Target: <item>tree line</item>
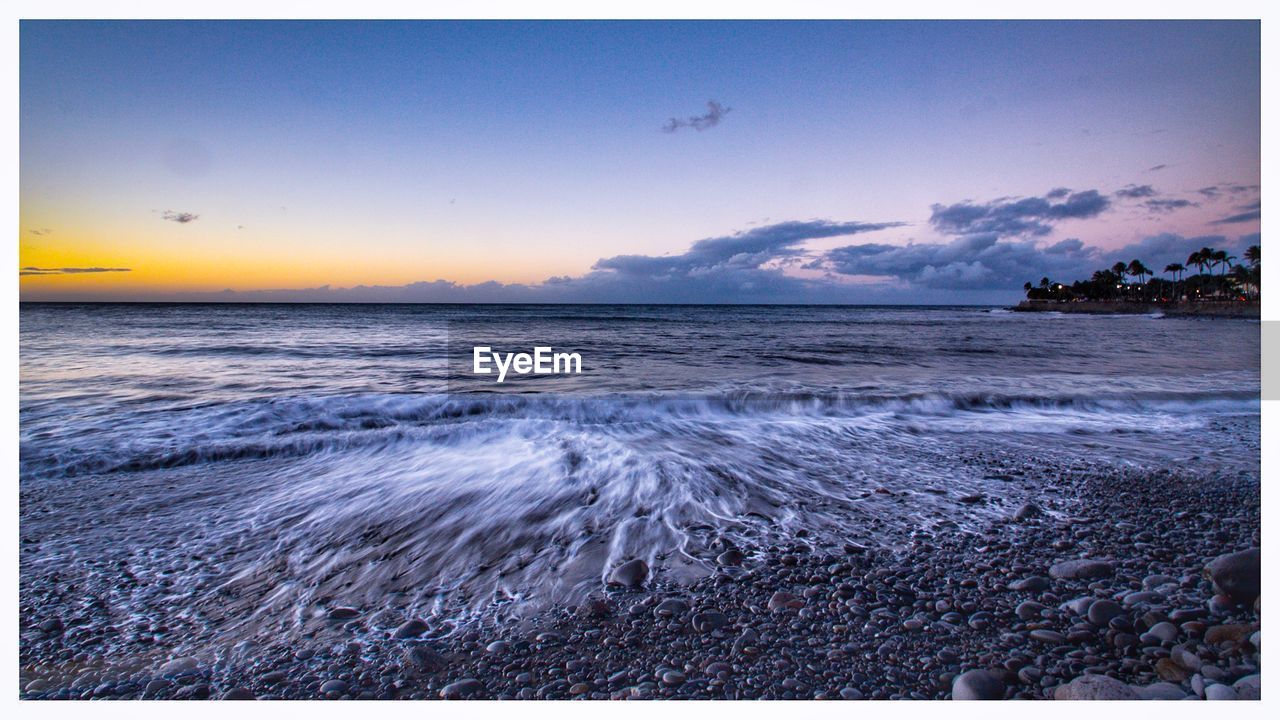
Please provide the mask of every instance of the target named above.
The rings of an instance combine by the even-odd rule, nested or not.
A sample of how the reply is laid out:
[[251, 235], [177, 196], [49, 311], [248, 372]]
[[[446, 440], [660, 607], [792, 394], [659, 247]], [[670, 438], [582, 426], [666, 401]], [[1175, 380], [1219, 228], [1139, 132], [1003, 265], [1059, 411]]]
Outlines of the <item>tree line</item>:
[[[1190, 254], [1184, 263], [1175, 262], [1166, 265], [1163, 271], [1169, 278], [1163, 278], [1137, 258], [1128, 263], [1118, 262], [1110, 268], [1098, 270], [1087, 280], [1077, 280], [1067, 284], [1042, 277], [1037, 285], [1027, 281], [1023, 286], [1027, 299], [1064, 301], [1081, 300], [1159, 302], [1190, 302], [1206, 300], [1255, 301], [1260, 298], [1261, 272], [1261, 246], [1253, 245], [1244, 251], [1243, 261], [1224, 250], [1205, 247]], [[1188, 275], [1190, 268], [1196, 268], [1196, 273]]]

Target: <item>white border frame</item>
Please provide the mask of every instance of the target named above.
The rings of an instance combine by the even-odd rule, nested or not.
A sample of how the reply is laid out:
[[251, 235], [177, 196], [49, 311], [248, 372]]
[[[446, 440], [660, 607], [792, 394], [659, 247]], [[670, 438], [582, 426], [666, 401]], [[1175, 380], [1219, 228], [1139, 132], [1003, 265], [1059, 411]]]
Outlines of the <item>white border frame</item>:
[[[1217, 0], [1213, 2], [1120, 0], [1050, 0], [1045, 2], [908, 0], [872, 5], [844, 5], [808, 0], [781, 2], [706, 0], [625, 0], [606, 4], [584, 0], [479, 0], [471, 2], [448, 0], [427, 4], [390, 0], [337, 1], [201, 0], [177, 4], [158, 0], [124, 0], [107, 4], [81, 0], [18, 1], [11, 4], [17, 13], [2, 31], [6, 70], [3, 77], [5, 95], [11, 99], [5, 119], [9, 164], [2, 183], [10, 199], [3, 210], [10, 232], [10, 256], [18, 265], [18, 20], [24, 18], [125, 18], [252, 19], [285, 18], [598, 19], [1262, 19], [1262, 125], [1274, 119], [1276, 65], [1280, 36], [1267, 16], [1280, 17], [1279, 4], [1250, 0]], [[381, 702], [375, 705], [314, 702], [239, 703], [232, 709], [218, 702], [24, 702], [17, 700], [18, 513], [16, 471], [18, 456], [18, 276], [10, 271], [0, 287], [10, 303], [0, 317], [5, 335], [13, 342], [2, 361], [11, 382], [4, 391], [10, 411], [0, 418], [0, 460], [13, 482], [5, 498], [4, 533], [9, 549], [3, 573], [7, 589], [0, 644], [6, 649], [0, 687], [9, 683], [8, 700], [19, 715], [56, 718], [86, 715], [108, 718], [169, 717], [176, 713], [197, 717], [216, 717], [230, 712], [251, 716], [302, 713], [321, 718], [344, 717], [353, 712], [416, 718], [424, 714], [484, 718], [515, 714], [531, 718], [596, 717], [603, 712], [631, 717], [660, 713], [665, 717], [703, 719], [707, 716], [772, 719], [778, 711], [841, 719], [866, 715], [911, 719], [936, 714], [965, 718], [1020, 717], [1030, 708], [1019, 703], [856, 702], [810, 702], [782, 707], [767, 701], [631, 703], [543, 702], [501, 705], [492, 702], [444, 703]], [[1280, 687], [1274, 672], [1264, 676], [1263, 701], [1226, 709], [1205, 703], [1148, 705], [1041, 703], [1034, 710], [1049, 717], [1073, 717], [1084, 712], [1100, 718], [1130, 716], [1136, 712], [1157, 712], [1168, 717], [1215, 717], [1224, 711], [1245, 717], [1258, 717]], [[1262, 402], [1263, 478], [1276, 477], [1280, 443], [1274, 428], [1280, 413], [1280, 399]], [[1266, 286], [1274, 289], [1263, 301], [1264, 326], [1280, 319], [1274, 294], [1280, 286], [1280, 272], [1273, 261], [1265, 272]], [[1272, 145], [1265, 131], [1262, 136], [1262, 185], [1268, 188], [1276, 177]], [[1271, 597], [1277, 578], [1264, 564], [1264, 595]], [[1264, 498], [1263, 536], [1270, 536], [1272, 527]], [[1280, 362], [1263, 351], [1263, 367]]]

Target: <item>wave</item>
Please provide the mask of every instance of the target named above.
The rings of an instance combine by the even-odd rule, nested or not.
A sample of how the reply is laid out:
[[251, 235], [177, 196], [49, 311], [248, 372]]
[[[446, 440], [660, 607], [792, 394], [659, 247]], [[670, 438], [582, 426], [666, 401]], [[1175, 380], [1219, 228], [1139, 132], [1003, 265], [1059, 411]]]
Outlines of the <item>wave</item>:
[[[114, 413], [96, 420], [21, 429], [22, 489], [95, 512], [93, 532], [48, 533], [41, 550], [50, 557], [91, 557], [104, 545], [145, 532], [149, 544], [181, 551], [136, 554], [130, 561], [142, 592], [164, 585], [181, 588], [204, 626], [226, 638], [310, 636], [325, 625], [320, 608], [341, 604], [370, 609], [392, 603], [407, 616], [429, 618], [433, 633], [445, 633], [470, 617], [516, 618], [554, 602], [574, 602], [600, 589], [610, 569], [629, 558], [642, 558], [665, 577], [677, 579], [709, 572], [725, 548], [753, 551], [802, 536], [890, 549], [922, 533], [967, 531], [1010, 514], [1037, 489], [1011, 477], [992, 478], [977, 456], [1036, 458], [1079, 435], [1131, 442], [1135, 433], [1196, 428], [1223, 414], [1258, 414], [1257, 394], [1204, 392], [1096, 394], [839, 392], [745, 388], [705, 394], [553, 395], [452, 394], [448, 395], [359, 394], [249, 400]], [[1031, 443], [1035, 454], [1013, 454], [1009, 439], [1028, 432], [1060, 435]], [[987, 500], [971, 505], [963, 500], [977, 493]]]
[[718, 423], [745, 422], [764, 429], [779, 422], [819, 420], [848, 425], [850, 432], [862, 435], [933, 432], [1107, 433], [1138, 427], [1153, 430], [1190, 428], [1212, 415], [1258, 414], [1260, 395], [1249, 392], [1146, 392], [1082, 395], [923, 392], [900, 394], [798, 391], [784, 392], [743, 389], [713, 394], [639, 394], [591, 395], [482, 393], [417, 395], [367, 394], [251, 400], [116, 413], [72, 430], [24, 427], [19, 453], [24, 477], [61, 476], [170, 468], [195, 464], [331, 453], [360, 447], [442, 439], [485, 423], [541, 423], [581, 429], [644, 427], [659, 431], [678, 423], [714, 428]]

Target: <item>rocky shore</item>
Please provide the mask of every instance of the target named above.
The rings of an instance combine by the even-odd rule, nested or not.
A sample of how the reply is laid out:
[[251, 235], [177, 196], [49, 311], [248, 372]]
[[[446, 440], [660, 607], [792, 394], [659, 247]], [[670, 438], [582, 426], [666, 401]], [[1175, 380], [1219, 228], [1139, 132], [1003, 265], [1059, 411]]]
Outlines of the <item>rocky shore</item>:
[[[577, 606], [542, 613], [524, 624], [500, 626], [480, 619], [457, 627], [431, 618], [389, 617], [373, 608], [327, 607], [331, 627], [306, 639], [249, 638], [202, 652], [179, 652], [164, 627], [138, 628], [91, 593], [24, 556], [20, 619], [20, 693], [27, 699], [444, 699], [467, 698], [526, 699], [1256, 699], [1260, 696], [1259, 491], [1256, 477], [1204, 477], [995, 456], [983, 458], [995, 495], [1004, 483], [1034, 489], [1036, 500], [975, 531], [943, 518], [898, 547], [876, 548], [798, 533], [787, 542], [753, 550], [722, 543], [714, 549], [718, 570], [692, 583], [677, 583], [639, 559], [616, 568], [598, 594]], [[122, 640], [140, 637], [147, 650], [131, 655]], [[987, 495], [974, 495], [964, 503], [991, 503]]]
[[1008, 309], [1017, 312], [1052, 312], [1107, 315], [1126, 314], [1146, 315], [1159, 314], [1169, 317], [1194, 317], [1259, 319], [1261, 305], [1257, 302], [1221, 302], [1213, 301], [1166, 303], [1090, 301], [1063, 302], [1039, 300], [1025, 300]]

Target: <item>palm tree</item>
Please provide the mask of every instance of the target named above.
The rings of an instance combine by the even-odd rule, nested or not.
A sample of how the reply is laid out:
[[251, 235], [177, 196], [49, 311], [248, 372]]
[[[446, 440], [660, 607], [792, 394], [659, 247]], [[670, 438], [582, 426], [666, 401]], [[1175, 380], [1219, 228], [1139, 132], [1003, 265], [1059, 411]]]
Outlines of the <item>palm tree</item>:
[[1206, 267], [1210, 265], [1212, 261], [1212, 256], [1214, 252], [1211, 248], [1204, 247], [1199, 250], [1192, 253], [1187, 260], [1187, 265], [1193, 265], [1197, 267], [1200, 275], [1204, 273]]
[[1172, 263], [1167, 265], [1164, 271], [1171, 274], [1174, 280], [1174, 300], [1176, 301], [1179, 296], [1177, 290], [1177, 284], [1181, 273], [1185, 271], [1185, 267], [1179, 263]]
[[[1140, 286], [1145, 285], [1145, 276], [1150, 273], [1149, 269], [1138, 259], [1134, 259], [1129, 264], [1126, 269], [1129, 275], [1136, 277]], [[1145, 288], [1139, 287], [1139, 296], [1145, 295]]]
[[1231, 277], [1240, 287], [1243, 293], [1248, 297], [1250, 296], [1249, 288], [1252, 284], [1253, 276], [1251, 269], [1243, 265], [1237, 265], [1232, 268]]
[[1199, 250], [1194, 252], [1188, 257], [1187, 264], [1196, 266], [1199, 271], [1197, 275], [1197, 295], [1201, 295], [1201, 290], [1205, 287], [1205, 283], [1201, 276], [1205, 275], [1205, 269], [1212, 266], [1214, 250], [1208, 247], [1203, 247]]
[[1253, 245], [1246, 249], [1244, 253], [1244, 258], [1252, 267], [1256, 267], [1260, 266], [1261, 253], [1259, 245]]
[[1224, 250], [1214, 250], [1210, 255], [1210, 259], [1213, 266], [1224, 265], [1222, 275], [1224, 276], [1229, 268], [1232, 260], [1236, 258], [1230, 255]]

